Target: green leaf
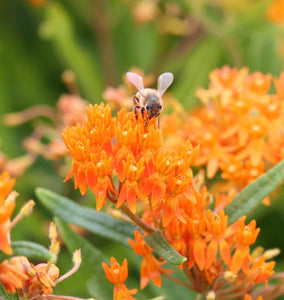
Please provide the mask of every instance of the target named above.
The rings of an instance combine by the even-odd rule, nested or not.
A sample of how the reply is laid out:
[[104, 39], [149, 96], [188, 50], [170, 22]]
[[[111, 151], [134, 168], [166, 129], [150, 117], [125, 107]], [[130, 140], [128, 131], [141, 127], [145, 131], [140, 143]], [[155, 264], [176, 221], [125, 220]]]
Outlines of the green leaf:
[[[15, 241], [11, 243], [13, 250], [13, 256], [17, 256], [20, 255], [25, 256], [30, 259], [34, 259], [46, 262], [47, 261], [51, 260], [51, 262], [55, 262], [56, 258], [50, 251], [41, 245], [37, 244], [33, 242], [25, 241]], [[0, 259], [1, 261], [8, 258], [10, 257], [1, 252]]]
[[[244, 50], [245, 65], [252, 71], [259, 71], [265, 73], [279, 74], [281, 71], [281, 59], [278, 54], [279, 50], [278, 41], [276, 37], [277, 35], [272, 33], [271, 31], [265, 32], [264, 29], [262, 31], [251, 35], [248, 39], [244, 41], [245, 45]], [[269, 59], [266, 58], [269, 57]]]
[[175, 265], [179, 265], [183, 263], [183, 262], [187, 260], [187, 258], [181, 255], [166, 241], [164, 237], [160, 231], [157, 231], [152, 234], [149, 235], [144, 238], [146, 242], [158, 255], [162, 257], [169, 263]]
[[84, 207], [79, 205], [67, 198], [57, 194], [53, 192], [43, 188], [36, 188], [36, 194], [41, 203], [48, 209], [52, 212], [52, 214], [59, 217], [66, 222], [75, 224], [84, 228], [91, 232], [106, 238], [120, 242], [128, 246], [127, 239], [129, 238], [133, 238], [133, 234], [135, 227], [129, 223], [121, 220], [115, 219], [108, 215], [102, 212], [98, 212], [94, 209]]
[[197, 89], [204, 86], [208, 81], [208, 74], [213, 68], [217, 66], [223, 52], [221, 51], [223, 50], [218, 40], [211, 38], [205, 38], [190, 52], [188, 57], [185, 61], [181, 72], [179, 75], [180, 79], [178, 79], [176, 83], [174, 83], [171, 90], [176, 98], [188, 109], [194, 108], [196, 106], [197, 102], [195, 95]]
[[232, 224], [242, 216], [248, 214], [255, 209], [260, 202], [273, 191], [283, 182], [284, 178], [284, 160], [283, 160], [267, 172], [258, 178], [253, 182], [244, 188], [224, 209], [226, 214], [229, 215], [229, 224]]
[[56, 256], [47, 249], [41, 245], [37, 244], [33, 242], [25, 241], [15, 241], [11, 243], [13, 250], [13, 256], [20, 255], [26, 256], [27, 257], [31, 259], [35, 259], [45, 261], [49, 261], [50, 259], [52, 263], [56, 261]]
[[10, 300], [10, 299], [3, 286], [0, 281], [0, 299], [3, 300]]
[[113, 285], [108, 282], [103, 271], [101, 263], [104, 261], [108, 263], [107, 259], [101, 251], [91, 244], [85, 239], [74, 232], [70, 228], [67, 224], [58, 218], [55, 218], [55, 221], [61, 235], [68, 249], [72, 254], [76, 249], [81, 249], [82, 263], [78, 272], [83, 273], [84, 277], [89, 279], [91, 283], [90, 285], [87, 283], [91, 288], [92, 297], [93, 296], [100, 300], [105, 300], [112, 299], [112, 295]]

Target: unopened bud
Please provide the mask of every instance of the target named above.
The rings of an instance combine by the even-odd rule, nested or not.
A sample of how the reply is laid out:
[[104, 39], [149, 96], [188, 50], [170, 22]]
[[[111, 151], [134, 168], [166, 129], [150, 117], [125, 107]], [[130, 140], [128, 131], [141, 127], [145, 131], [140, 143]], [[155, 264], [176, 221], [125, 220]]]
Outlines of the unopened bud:
[[22, 217], [29, 215], [32, 211], [34, 206], [35, 206], [35, 202], [33, 200], [29, 200], [22, 208], [20, 212], [20, 215], [22, 215]]
[[252, 251], [251, 256], [255, 258], [256, 258], [263, 254], [264, 248], [260, 246], [257, 247]]
[[52, 240], [56, 240], [58, 236], [56, 225], [52, 222], [51, 221], [49, 228], [49, 238]]
[[8, 196], [5, 201], [5, 206], [10, 206], [13, 202], [14, 204], [15, 200], [19, 194], [20, 193], [15, 192], [17, 191], [12, 191]]
[[82, 260], [81, 257], [81, 249], [76, 250], [73, 254], [73, 262], [74, 264], [78, 264], [78, 263], [80, 264]]
[[50, 247], [50, 252], [57, 256], [60, 250], [60, 245], [59, 241], [55, 240], [53, 240]]
[[264, 252], [265, 259], [268, 260], [269, 260], [279, 255], [281, 251], [280, 250], [279, 248], [273, 248], [275, 249], [270, 249]]

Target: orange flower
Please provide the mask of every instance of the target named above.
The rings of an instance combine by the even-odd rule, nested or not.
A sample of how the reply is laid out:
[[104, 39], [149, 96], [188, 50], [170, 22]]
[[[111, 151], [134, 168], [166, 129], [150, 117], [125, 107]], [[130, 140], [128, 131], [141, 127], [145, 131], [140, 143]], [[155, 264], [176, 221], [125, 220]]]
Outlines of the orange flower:
[[137, 198], [146, 201], [145, 197], [141, 191], [140, 182], [143, 177], [145, 167], [144, 166], [144, 158], [141, 158], [137, 163], [132, 155], [128, 155], [126, 160], [122, 160], [122, 172], [119, 172], [118, 174], [120, 182], [123, 183], [122, 187], [119, 193], [119, 196], [117, 202], [117, 208], [121, 207], [121, 206], [126, 200], [130, 209], [134, 214], [136, 211], [136, 204]]
[[265, 75], [261, 74], [263, 73], [257, 72], [250, 75], [247, 78], [248, 85], [250, 90], [258, 95], [262, 95], [267, 93], [269, 91], [271, 82], [271, 75], [269, 74]]
[[240, 84], [241, 80], [247, 72], [247, 69], [243, 68], [240, 72], [235, 68], [231, 69], [229, 66], [225, 66], [221, 69], [217, 69], [210, 73], [210, 79], [214, 87], [218, 88], [222, 88], [229, 89]]
[[110, 268], [106, 263], [102, 263], [102, 266], [108, 280], [115, 285], [113, 297], [113, 300], [123, 300], [121, 299], [129, 300], [136, 299], [131, 296], [137, 292], [137, 289], [128, 290], [128, 289], [124, 283], [127, 280], [128, 274], [127, 260], [125, 258], [121, 266], [119, 264], [116, 260], [115, 258], [111, 257], [110, 261], [111, 265]]
[[[200, 144], [200, 153], [195, 165], [199, 169], [204, 165], [208, 178], [213, 178], [219, 169], [223, 171], [222, 178], [227, 179], [229, 184], [222, 181], [224, 191], [234, 187], [238, 191], [255, 179], [283, 157], [283, 141], [282, 125], [284, 121], [284, 83], [284, 73], [274, 80], [277, 92], [276, 94], [268, 94], [271, 84], [272, 74], [262, 74], [258, 72], [249, 75], [248, 69], [231, 69], [226, 66], [221, 69], [214, 70], [210, 75], [209, 89], [198, 91], [197, 95], [203, 104], [203, 106], [187, 114], [183, 111], [174, 111], [180, 123], [174, 132], [166, 131], [166, 139], [174, 139], [176, 143], [171, 145], [171, 149], [177, 149], [176, 145], [181, 144], [188, 140], [194, 145]], [[254, 169], [255, 177], [251, 174], [250, 169]]]
[[26, 285], [27, 294], [30, 295], [36, 294], [43, 295], [48, 295], [52, 293], [53, 292], [53, 288], [56, 284], [55, 283], [55, 279], [59, 277], [59, 270], [57, 266], [53, 264], [50, 264], [42, 263], [35, 266], [29, 263], [24, 267], [26, 268], [26, 272], [29, 276], [28, 284], [27, 282]]
[[106, 206], [106, 202], [107, 194], [110, 193], [117, 194], [112, 181], [111, 177], [113, 172], [112, 165], [112, 156], [108, 157], [105, 151], [103, 149], [100, 154], [96, 155], [91, 153], [90, 162], [86, 168], [85, 175], [86, 181], [91, 190], [93, 191], [96, 196], [96, 207], [99, 212], [105, 204]]
[[[245, 300], [253, 300], [251, 296], [249, 294], [245, 294], [244, 299]], [[255, 299], [258, 300], [263, 300], [263, 297], [261, 296], [259, 296]]]
[[224, 159], [220, 164], [220, 168], [222, 171], [222, 178], [232, 181], [236, 181], [240, 179], [242, 174], [243, 166], [243, 162], [239, 160], [234, 156], [227, 156], [229, 157], [225, 158]]
[[227, 266], [230, 264], [231, 258], [231, 253], [230, 246], [227, 240], [228, 236], [233, 234], [232, 229], [227, 227], [228, 219], [228, 215], [227, 217], [222, 209], [218, 214], [214, 216], [212, 211], [208, 209], [206, 217], [206, 225], [208, 233], [206, 231], [206, 241], [210, 241], [207, 247], [206, 256], [206, 268], [208, 268], [215, 260], [219, 249], [221, 257]]
[[255, 243], [255, 242], [260, 230], [259, 228], [256, 228], [256, 222], [257, 221], [253, 220], [247, 225], [245, 225], [245, 216], [238, 220], [238, 228], [235, 237], [237, 244], [236, 250], [232, 258], [232, 260], [230, 266], [230, 271], [234, 273], [235, 274], [237, 274], [244, 263], [247, 263], [249, 254], [249, 246]]
[[74, 127], [68, 127], [63, 131], [62, 135], [66, 146], [70, 152], [73, 158], [72, 169], [66, 177], [65, 181], [70, 179], [74, 174], [75, 178], [75, 188], [79, 188], [82, 195], [86, 193], [88, 185], [97, 196], [97, 209], [100, 210], [106, 203], [106, 196], [108, 192], [116, 194], [111, 178], [113, 170], [112, 167], [112, 145], [111, 141], [114, 135], [114, 125], [115, 121], [111, 116], [111, 111], [109, 106], [102, 105], [88, 106], [87, 113], [88, 120], [83, 124], [78, 124]]
[[[36, 265], [31, 264], [25, 256], [17, 256], [5, 261], [0, 264], [0, 280], [7, 292], [16, 293], [23, 299], [32, 299], [36, 300], [49, 299], [71, 299], [72, 297], [65, 296], [51, 295], [53, 291], [53, 287], [57, 284], [70, 276], [77, 271], [81, 263], [81, 254], [80, 250], [76, 250], [73, 255], [73, 260], [74, 266], [70, 271], [59, 277], [59, 270], [57, 266], [49, 262]], [[57, 239], [58, 234], [53, 223], [50, 226], [49, 236], [51, 240], [50, 251], [55, 257], [58, 255], [59, 249], [59, 243]]]
[[267, 263], [266, 261], [265, 263], [265, 256], [263, 255], [258, 258], [253, 260], [252, 266], [249, 268], [248, 275], [247, 273], [248, 278], [252, 279], [254, 283], [262, 283], [267, 281], [275, 272], [274, 270], [273, 270], [275, 266], [275, 262], [273, 261]]
[[270, 5], [267, 12], [267, 17], [270, 22], [278, 24], [281, 23], [283, 24], [284, 12], [284, 1], [282, 0], [273, 0]]
[[30, 263], [26, 257], [21, 256], [17, 256], [5, 261], [0, 264], [1, 273], [0, 276], [0, 280], [7, 292], [16, 293], [16, 290], [21, 290], [24, 295], [28, 297], [34, 295], [38, 295], [38, 297], [51, 294], [55, 285], [54, 281], [59, 275], [59, 269], [55, 265], [41, 264], [35, 266]]
[[27, 257], [19, 256], [18, 257], [14, 257], [9, 260], [4, 260], [0, 265], [0, 281], [8, 293], [16, 293], [16, 290], [24, 288], [25, 283], [28, 278], [28, 277], [23, 266], [23, 263], [28, 263]]
[[173, 218], [166, 227], [165, 236], [169, 242], [175, 249], [177, 251], [183, 255], [184, 256], [186, 256], [188, 247], [187, 243], [187, 239], [185, 238], [186, 228], [186, 224], [185, 224], [181, 222], [177, 219]]
[[156, 286], [161, 287], [162, 282], [161, 277], [161, 273], [168, 273], [173, 271], [167, 270], [161, 267], [163, 263], [158, 261], [152, 254], [153, 251], [145, 242], [142, 235], [136, 229], [134, 233], [135, 242], [129, 239], [128, 241], [131, 246], [136, 254], [143, 256], [141, 267], [140, 278], [140, 285], [141, 289], [145, 288], [148, 284], [151, 279]]
[[128, 276], [128, 272], [127, 261], [125, 258], [121, 266], [119, 264], [114, 257], [111, 257], [110, 261], [111, 265], [110, 268], [106, 263], [102, 263], [103, 268], [105, 272], [107, 279], [112, 283], [116, 285], [117, 284], [121, 284], [125, 282]]
[[188, 232], [191, 236], [189, 247], [189, 259], [188, 263], [189, 267], [193, 266], [193, 264], [196, 264], [201, 271], [204, 270], [206, 263], [206, 244], [205, 239], [201, 236], [204, 234], [205, 230], [206, 223], [204, 213], [200, 215], [196, 215], [194, 219], [193, 218], [188, 220], [187, 225], [187, 230]]
[[10, 193], [15, 183], [15, 179], [11, 178], [9, 172], [5, 171], [0, 175], [0, 249], [7, 254], [12, 254], [12, 249], [10, 245], [10, 220], [13, 213], [16, 205], [15, 200], [17, 193]]

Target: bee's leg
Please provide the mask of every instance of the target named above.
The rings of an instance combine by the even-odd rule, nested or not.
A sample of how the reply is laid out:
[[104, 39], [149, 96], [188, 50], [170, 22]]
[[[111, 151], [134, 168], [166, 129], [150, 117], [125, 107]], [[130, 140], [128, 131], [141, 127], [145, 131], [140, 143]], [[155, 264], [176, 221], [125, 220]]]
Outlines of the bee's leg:
[[139, 107], [138, 106], [134, 106], [134, 108], [133, 108], [136, 120], [138, 120], [138, 113]]
[[141, 111], [140, 109], [141, 113], [142, 116], [144, 120], [145, 118], [145, 113], [146, 111], [144, 107], [141, 107]]
[[157, 119], [157, 123], [155, 121], [155, 129], [157, 129], [156, 124], [158, 123], [158, 130], [160, 127], [160, 113], [158, 113], [153, 116], [153, 117]]
[[138, 110], [141, 108], [140, 105], [139, 99], [135, 96], [134, 95], [133, 102], [133, 108], [136, 120], [138, 119]]
[[144, 128], [146, 129], [148, 125], [149, 119], [149, 117], [147, 117], [144, 122]]

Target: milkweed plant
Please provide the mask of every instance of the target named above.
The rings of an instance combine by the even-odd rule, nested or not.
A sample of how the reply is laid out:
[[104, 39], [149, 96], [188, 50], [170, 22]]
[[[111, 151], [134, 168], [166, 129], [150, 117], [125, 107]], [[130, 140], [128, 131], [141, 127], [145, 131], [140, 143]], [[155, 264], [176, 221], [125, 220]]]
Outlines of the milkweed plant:
[[[195, 95], [200, 104], [189, 110], [185, 108], [178, 94], [174, 97], [170, 88], [163, 96], [163, 112], [148, 119], [147, 110], [133, 111], [133, 97], [137, 91], [124, 74], [122, 86], [109, 86], [103, 91], [103, 101], [84, 100], [80, 94], [73, 71], [65, 71], [63, 78], [69, 92], [59, 97], [55, 108], [45, 105], [36, 105], [20, 112], [6, 114], [3, 118], [4, 125], [15, 126], [43, 116], [50, 121], [36, 126], [33, 132], [24, 142], [26, 155], [10, 160], [1, 151], [0, 201], [0, 300], [81, 300], [80, 295], [61, 295], [56, 288], [73, 277], [84, 276], [84, 295], [100, 300], [189, 299], [224, 300], [228, 299], [261, 300], [280, 299], [284, 294], [284, 274], [275, 262], [281, 250], [277, 248], [263, 248], [256, 242], [262, 233], [251, 213], [258, 207], [268, 210], [276, 197], [280, 195], [284, 176], [284, 72], [278, 76], [262, 72], [252, 72], [246, 66], [233, 67], [225, 66], [212, 68], [209, 73], [209, 84], [195, 89]], [[59, 175], [66, 192], [59, 195], [51, 188], [37, 187], [34, 199], [15, 205], [18, 194], [14, 189], [16, 181], [20, 181], [39, 156], [46, 161], [60, 161]], [[185, 23], [189, 21], [177, 12], [170, 16], [170, 9], [162, 11], [158, 1], [141, 0], [132, 7], [132, 13], [138, 25], [153, 22], [167, 34], [187, 35]], [[50, 222], [47, 235], [50, 241], [48, 250], [38, 242], [13, 240], [13, 230], [39, 205], [49, 212]], [[284, 1], [272, 1], [267, 10], [267, 19], [272, 23], [280, 23], [284, 14]], [[69, 270], [60, 271], [60, 248], [66, 248], [72, 256]], [[155, 87], [156, 76], [144, 74], [140, 69], [132, 68], [130, 72], [140, 75], [146, 87]], [[225, 11], [235, 11], [233, 5], [215, 2]], [[41, 8], [47, 1], [30, 1], [30, 5]], [[238, 57], [230, 46], [227, 50], [237, 62]], [[165, 15], [176, 26], [166, 26]], [[71, 199], [77, 189], [80, 201]], [[207, 30], [208, 19], [199, 18]], [[192, 5], [193, 13], [199, 11], [198, 5]], [[240, 1], [239, 7], [243, 13], [245, 4]], [[91, 204], [83, 202], [85, 198], [91, 198]], [[112, 255], [103, 249], [109, 245]], [[178, 78], [177, 85], [188, 78]], [[41, 34], [47, 34], [46, 29], [41, 28]], [[144, 91], [140, 88], [140, 99]]]

